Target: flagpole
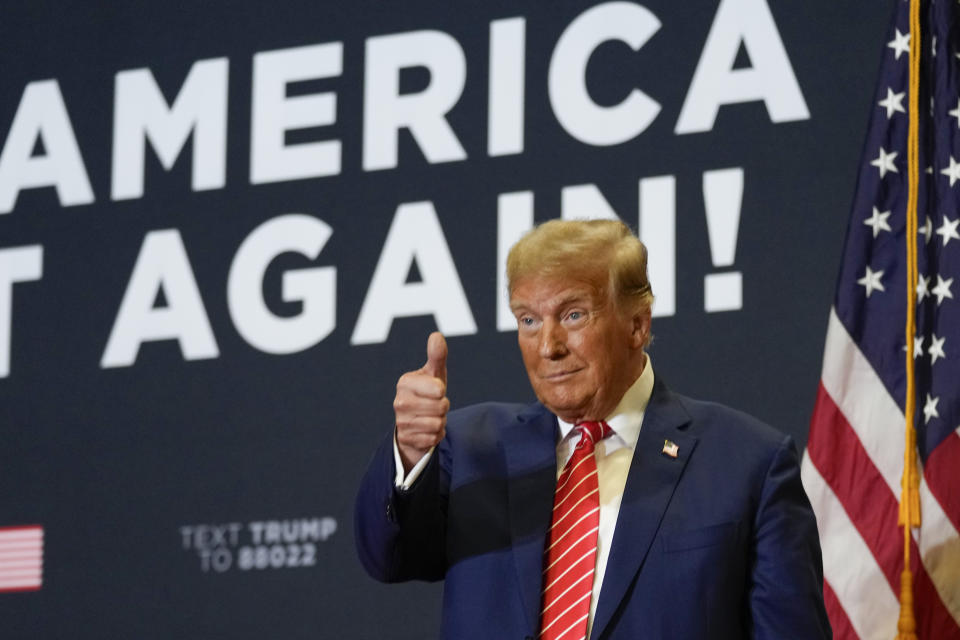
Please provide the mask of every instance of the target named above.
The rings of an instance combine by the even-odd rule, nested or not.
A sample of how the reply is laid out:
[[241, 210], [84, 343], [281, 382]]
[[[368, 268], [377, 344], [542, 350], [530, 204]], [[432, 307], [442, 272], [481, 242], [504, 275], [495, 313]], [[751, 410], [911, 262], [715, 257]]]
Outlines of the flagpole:
[[921, 51], [920, 12], [920, 0], [910, 0], [909, 94], [908, 99], [909, 116], [907, 150], [908, 195], [906, 213], [906, 243], [907, 270], [906, 279], [907, 293], [905, 338], [906, 354], [905, 442], [903, 475], [898, 524], [903, 525], [904, 567], [901, 574], [900, 611], [896, 640], [917, 640], [913, 593], [913, 579], [910, 563], [911, 527], [920, 527], [920, 514], [916, 452], [916, 432], [914, 423], [916, 406], [914, 355], [915, 326], [916, 322], [917, 242], [919, 171], [919, 67]]

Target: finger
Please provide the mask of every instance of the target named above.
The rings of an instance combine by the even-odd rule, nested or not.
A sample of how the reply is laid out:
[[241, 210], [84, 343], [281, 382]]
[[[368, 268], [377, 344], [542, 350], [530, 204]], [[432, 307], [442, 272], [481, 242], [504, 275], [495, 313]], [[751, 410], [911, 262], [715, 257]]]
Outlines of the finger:
[[434, 332], [429, 335], [427, 346], [427, 361], [423, 369], [427, 373], [432, 376], [439, 379], [446, 385], [447, 375], [446, 363], [448, 351], [444, 336], [439, 332]]
[[409, 472], [413, 465], [423, 457], [431, 447], [437, 446], [444, 436], [443, 431], [439, 434], [433, 435], [419, 435], [402, 440], [398, 432], [397, 442], [403, 462], [405, 471]]
[[405, 432], [416, 433], [425, 432], [438, 432], [445, 428], [446, 422], [446, 415], [433, 416], [429, 415], [412, 415], [403, 417], [397, 422], [397, 427]]
[[418, 416], [404, 421], [397, 425], [398, 431], [398, 436], [408, 437], [413, 436], [437, 436], [445, 431], [445, 418], [434, 416]]
[[419, 455], [415, 457], [419, 458], [423, 454], [431, 447], [437, 446], [443, 440], [443, 433], [435, 435], [418, 434], [401, 440], [398, 436], [398, 446], [402, 448], [414, 449]]
[[396, 414], [403, 417], [410, 418], [421, 416], [441, 417], [446, 415], [449, 409], [449, 400], [445, 397], [438, 399], [431, 397], [424, 397], [415, 395], [408, 393], [401, 393], [396, 396], [393, 407]]
[[409, 372], [405, 374], [398, 380], [397, 389], [397, 398], [401, 399], [407, 396], [414, 396], [437, 401], [444, 397], [445, 393], [445, 385], [437, 378], [422, 370], [414, 372]]
[[397, 444], [420, 447], [424, 445], [428, 447], [438, 444], [445, 435], [445, 419], [436, 417], [418, 417], [418, 418], [397, 424]]

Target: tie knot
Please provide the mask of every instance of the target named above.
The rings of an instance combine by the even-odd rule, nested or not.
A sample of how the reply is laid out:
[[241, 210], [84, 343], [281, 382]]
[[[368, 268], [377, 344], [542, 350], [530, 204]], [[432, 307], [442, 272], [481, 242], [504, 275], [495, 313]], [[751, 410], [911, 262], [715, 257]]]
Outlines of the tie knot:
[[608, 436], [612, 430], [606, 422], [599, 422], [587, 421], [576, 424], [576, 428], [582, 436], [577, 446], [588, 443], [591, 447], [597, 442]]

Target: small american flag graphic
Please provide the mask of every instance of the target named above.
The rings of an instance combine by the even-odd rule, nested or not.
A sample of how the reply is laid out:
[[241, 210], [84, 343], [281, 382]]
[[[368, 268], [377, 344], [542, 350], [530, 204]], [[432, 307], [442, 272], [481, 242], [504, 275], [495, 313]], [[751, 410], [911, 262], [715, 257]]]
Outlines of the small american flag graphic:
[[677, 458], [678, 456], [679, 449], [677, 444], [669, 440], [664, 440], [664, 444], [663, 446], [662, 453], [669, 457], [673, 458]]
[[27, 526], [0, 527], [0, 592], [29, 591], [40, 590], [42, 583], [44, 529], [38, 525], [25, 525]]

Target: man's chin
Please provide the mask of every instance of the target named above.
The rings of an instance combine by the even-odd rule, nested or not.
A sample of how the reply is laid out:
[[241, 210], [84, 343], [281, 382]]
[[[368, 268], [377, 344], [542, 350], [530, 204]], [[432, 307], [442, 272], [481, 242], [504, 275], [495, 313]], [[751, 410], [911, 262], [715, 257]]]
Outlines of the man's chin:
[[557, 398], [540, 396], [539, 398], [542, 404], [553, 413], [565, 421], [571, 423], [575, 423], [583, 418], [584, 412], [584, 403], [580, 402], [575, 402], [568, 398]]

